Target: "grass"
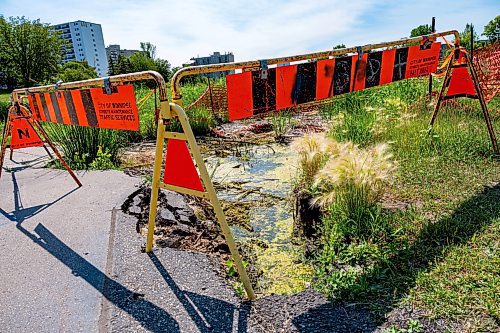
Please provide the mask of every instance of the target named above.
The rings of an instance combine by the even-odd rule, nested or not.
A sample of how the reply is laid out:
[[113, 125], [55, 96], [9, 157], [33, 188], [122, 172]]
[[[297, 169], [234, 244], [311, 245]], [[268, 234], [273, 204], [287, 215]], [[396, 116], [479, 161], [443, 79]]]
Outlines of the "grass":
[[[389, 143], [398, 164], [398, 174], [384, 203], [410, 207], [403, 209], [383, 209], [381, 205], [368, 209], [362, 218], [371, 229], [349, 234], [345, 227], [351, 225], [353, 221], [345, 221], [335, 209], [329, 209], [322, 222], [335, 228], [328, 237], [323, 238], [323, 248], [315, 259], [316, 277], [315, 287], [333, 298], [370, 304], [373, 310], [382, 317], [394, 307], [404, 304], [425, 309], [429, 316], [442, 318], [460, 323], [469, 331], [495, 331], [500, 320], [498, 269], [500, 263], [498, 250], [500, 225], [500, 161], [494, 155], [478, 102], [464, 99], [453, 101], [442, 109], [433, 130], [428, 134], [428, 122], [432, 108], [425, 96], [426, 80], [406, 80], [386, 86], [337, 97], [339, 102], [321, 112], [333, 123], [329, 134], [338, 141], [352, 141], [364, 147], [379, 143]], [[496, 133], [500, 133], [500, 111], [498, 98], [488, 104]]]

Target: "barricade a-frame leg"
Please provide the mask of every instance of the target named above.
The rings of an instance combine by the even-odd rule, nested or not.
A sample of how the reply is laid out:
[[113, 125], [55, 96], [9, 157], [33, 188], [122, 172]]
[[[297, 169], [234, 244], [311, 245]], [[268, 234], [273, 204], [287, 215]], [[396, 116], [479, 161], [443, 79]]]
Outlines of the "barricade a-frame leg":
[[[429, 132], [431, 132], [438, 113], [440, 109], [442, 101], [451, 97], [446, 97], [446, 91], [450, 82], [452, 74], [452, 69], [462, 66], [466, 66], [470, 72], [475, 91], [477, 95], [476, 97], [479, 101], [492, 145], [494, 153], [498, 155], [500, 154], [496, 137], [484, 97], [474, 65], [468, 53], [464, 50], [456, 47], [452, 55], [447, 67], [442, 86], [439, 93], [429, 125]], [[465, 59], [465, 64], [459, 65], [454, 64], [455, 60], [460, 59], [461, 53]], [[450, 98], [456, 98], [461, 96], [459, 96]], [[464, 97], [471, 97], [467, 95]]]
[[[206, 198], [211, 202], [222, 231], [234, 260], [240, 279], [246, 291], [248, 298], [252, 300], [255, 299], [255, 294], [245, 269], [239, 252], [217, 196], [204, 162], [187, 117], [182, 107], [174, 103], [168, 103], [168, 101], [162, 101], [160, 107], [160, 117], [158, 122], [156, 148], [152, 184], [152, 188], [148, 229], [148, 233], [146, 247], [146, 252], [152, 251], [154, 230], [157, 211], [157, 205], [159, 189], [162, 188], [173, 190], [178, 192]], [[186, 141], [195, 163], [198, 168], [199, 174], [204, 186], [204, 192], [165, 184], [161, 180], [161, 167], [163, 159], [163, 150], [165, 142], [167, 138], [182, 140]], [[166, 127], [164, 121], [177, 117], [181, 125], [182, 129], [182, 133], [166, 132]]]
[[[11, 137], [12, 131], [12, 123], [14, 114], [24, 117], [28, 122], [30, 126], [42, 135], [44, 142], [48, 144], [61, 163], [61, 164], [68, 172], [80, 188], [82, 184], [71, 168], [69, 166], [60, 153], [55, 145], [53, 144], [48, 135], [43, 128], [37, 121], [32, 118], [31, 113], [25, 106], [16, 103], [9, 109], [8, 116], [8, 120], [4, 129], [4, 134], [2, 140], [2, 145], [0, 155], [0, 178], [7, 148], [7, 139]], [[44, 146], [44, 147], [48, 154], [48, 149]]]
[[5, 156], [7, 148], [7, 142], [9, 137], [10, 137], [12, 122], [12, 117], [10, 108], [7, 116], [7, 120], [4, 127], [3, 131], [1, 148], [0, 153], [0, 179], [2, 173]]

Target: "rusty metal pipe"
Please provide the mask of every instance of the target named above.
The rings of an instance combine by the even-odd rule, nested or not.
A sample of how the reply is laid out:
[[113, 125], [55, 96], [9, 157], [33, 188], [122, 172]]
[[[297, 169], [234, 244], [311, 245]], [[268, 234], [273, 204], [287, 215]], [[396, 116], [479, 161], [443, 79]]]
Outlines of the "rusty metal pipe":
[[[110, 84], [120, 84], [126, 82], [130, 82], [148, 80], [152, 80], [156, 82], [158, 86], [160, 101], [167, 101], [168, 99], [165, 80], [163, 78], [157, 71], [144, 71], [142, 72], [123, 74], [109, 77]], [[93, 79], [64, 83], [61, 83], [58, 87], [59, 90], [72, 89], [96, 86], [104, 86], [104, 78]], [[55, 90], [55, 85], [46, 85], [37, 87], [16, 89], [12, 93], [12, 98], [13, 102], [17, 102], [20, 94], [26, 95], [26, 92], [35, 93], [46, 92]]]
[[[180, 80], [184, 77], [192, 75], [231, 70], [246, 68], [260, 68], [260, 60], [241, 62], [185, 67], [177, 71], [173, 76], [171, 80], [171, 87], [173, 102], [177, 104], [182, 105], [181, 101], [182, 97], [180, 90]], [[319, 58], [323, 58], [348, 53], [357, 53], [357, 47], [351, 47], [349, 48], [337, 49], [326, 51], [292, 56], [277, 58], [266, 59], [268, 65], [272, 65], [287, 62], [291, 62]], [[381, 48], [401, 45], [409, 43], [419, 42], [425, 38], [430, 38], [432, 39], [453, 34], [455, 37], [455, 43], [459, 43], [459, 33], [455, 29], [450, 31], [440, 32], [418, 37], [406, 38], [396, 41], [373, 44], [369, 44], [361, 47], [362, 51], [367, 51]]]

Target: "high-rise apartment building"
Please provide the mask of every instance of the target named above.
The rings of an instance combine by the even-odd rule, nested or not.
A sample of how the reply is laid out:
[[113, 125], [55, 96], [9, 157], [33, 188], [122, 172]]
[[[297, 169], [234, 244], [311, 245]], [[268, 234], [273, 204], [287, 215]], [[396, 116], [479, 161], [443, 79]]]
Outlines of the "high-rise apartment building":
[[[234, 62], [234, 56], [232, 52], [226, 53], [221, 55], [220, 52], [214, 52], [213, 54], [206, 57], [194, 57], [190, 59], [194, 62], [191, 64], [195, 66], [212, 64], [227, 63]], [[220, 77], [234, 73], [234, 71], [225, 71], [221, 72], [218, 72], [202, 74], [200, 75], [203, 76], [213, 78], [215, 79]]]
[[111, 57], [112, 61], [116, 63], [118, 60], [118, 56], [120, 55], [125, 57], [129, 57], [135, 53], [140, 52], [139, 50], [135, 50], [121, 49], [120, 45], [116, 44], [113, 44], [106, 47], [106, 53], [108, 61]]
[[102, 25], [83, 21], [72, 22], [64, 23], [53, 26], [53, 29], [61, 32], [61, 38], [62, 38], [69, 42], [65, 49], [64, 62], [73, 60], [80, 61], [86, 61], [90, 66], [95, 67], [97, 74], [101, 77], [106, 76], [108, 71], [108, 64], [101, 26]]

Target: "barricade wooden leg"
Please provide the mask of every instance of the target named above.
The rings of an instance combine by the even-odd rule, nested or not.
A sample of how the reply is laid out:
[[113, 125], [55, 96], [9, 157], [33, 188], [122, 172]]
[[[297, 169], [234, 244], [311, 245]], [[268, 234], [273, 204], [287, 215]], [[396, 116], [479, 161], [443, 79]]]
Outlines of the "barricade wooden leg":
[[240, 279], [243, 284], [249, 299], [254, 300], [256, 297], [244, 266], [240, 255], [232, 234], [227, 222], [206, 167], [196, 142], [195, 138], [184, 110], [179, 106], [171, 102], [171, 108], [179, 120], [186, 136], [189, 147], [199, 171], [204, 186], [210, 201], [213, 206], [216, 215], [229, 248], [234, 260]]
[[7, 117], [7, 121], [3, 130], [2, 141], [0, 153], [0, 179], [2, 173], [4, 160], [7, 147], [7, 141], [11, 131], [11, 119], [10, 110]]
[[66, 162], [56, 147], [52, 142], [43, 128], [38, 122], [32, 118], [28, 111], [24, 107], [17, 104], [19, 112], [25, 116], [30, 125], [41, 133], [43, 137], [45, 142], [50, 146], [52, 150], [58, 158], [63, 166], [68, 172], [80, 188], [82, 185], [79, 180], [76, 176], [73, 171]]
[[147, 239], [146, 246], [146, 252], [151, 252], [153, 247], [153, 240], [157, 210], [157, 205], [160, 181], [162, 161], [163, 159], [164, 135], [166, 129], [161, 116], [158, 121], [157, 132], [156, 148], [154, 166], [151, 190], [150, 207], [148, 229]]
[[441, 103], [443, 98], [444, 92], [446, 88], [446, 84], [449, 78], [452, 66], [455, 59], [455, 52], [453, 51], [452, 50], [453, 54], [448, 64], [441, 89], [440, 90], [436, 103], [432, 117], [429, 124], [429, 132], [431, 132], [432, 128], [440, 108]]

